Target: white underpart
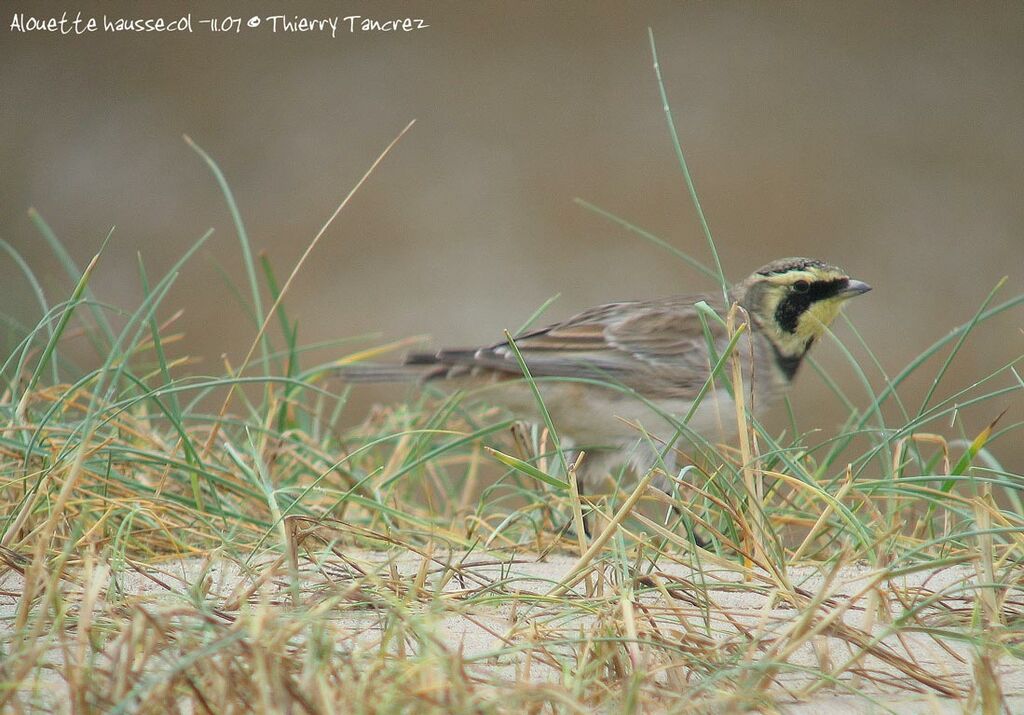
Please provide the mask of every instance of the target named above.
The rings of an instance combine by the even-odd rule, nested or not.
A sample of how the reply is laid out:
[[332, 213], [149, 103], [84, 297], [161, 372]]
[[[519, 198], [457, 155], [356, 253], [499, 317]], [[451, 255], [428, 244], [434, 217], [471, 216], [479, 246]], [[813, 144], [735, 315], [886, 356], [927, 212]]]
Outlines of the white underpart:
[[[693, 401], [685, 399], [660, 399], [656, 410], [637, 397], [612, 390], [600, 390], [584, 384], [563, 382], [539, 384], [544, 403], [565, 448], [601, 447], [602, 451], [592, 451], [584, 463], [587, 468], [580, 474], [586, 481], [598, 480], [627, 461], [639, 475], [659, 464], [660, 455], [670, 443], [684, 451], [693, 444], [685, 431], [680, 437], [678, 426], [692, 409]], [[738, 432], [735, 403], [726, 389], [708, 390], [685, 426], [702, 439], [713, 444], [731, 440]], [[501, 403], [507, 405], [518, 417], [536, 422], [542, 421], [534, 397], [524, 383], [500, 387]], [[669, 472], [674, 471], [677, 454], [672, 450], [664, 454], [664, 465]]]
[[[545, 402], [558, 430], [578, 443], [605, 446], [628, 446], [642, 436], [641, 428], [658, 441], [670, 440], [677, 431], [676, 423], [681, 423], [693, 406], [693, 401], [684, 399], [660, 400], [656, 411], [639, 399], [628, 395], [612, 396], [590, 390], [582, 395], [567, 395], [568, 399], [560, 400], [558, 394], [545, 395]], [[734, 402], [725, 389], [718, 389], [707, 393], [685, 426], [713, 442], [730, 439], [736, 432], [736, 416]]]

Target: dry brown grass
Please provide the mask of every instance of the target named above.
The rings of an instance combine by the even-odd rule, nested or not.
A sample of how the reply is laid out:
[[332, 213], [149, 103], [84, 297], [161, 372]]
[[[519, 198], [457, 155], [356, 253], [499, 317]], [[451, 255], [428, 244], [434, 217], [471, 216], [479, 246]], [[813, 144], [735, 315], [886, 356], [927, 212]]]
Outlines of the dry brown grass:
[[[825, 376], [852, 415], [836, 438], [818, 442], [792, 424], [785, 437], [770, 433], [744, 411], [743, 377], [726, 352], [711, 379], [733, 385], [742, 437], [738, 449], [689, 441], [672, 496], [648, 489], [653, 472], [581, 500], [551, 424], [517, 430], [518, 440], [503, 440], [513, 421], [464, 397], [422, 395], [374, 413], [355, 429], [340, 428], [348, 391], [326, 379], [331, 364], [303, 370], [295, 326], [284, 314], [283, 297], [301, 262], [280, 291], [267, 262], [262, 283], [240, 219], [237, 227], [252, 291], [256, 339], [240, 366], [214, 378], [188, 375], [189, 357], [169, 355], [173, 318], [160, 324], [155, 317], [177, 274], [206, 237], [152, 285], [139, 265], [145, 300], [115, 327], [88, 287], [91, 266], [79, 272], [41, 217], [32, 215], [76, 283], [69, 300], [51, 309], [39, 290], [44, 319], [13, 348], [0, 373], [0, 708], [5, 712], [446, 712], [805, 712], [848, 708], [881, 712], [1024, 711], [1021, 677], [1024, 537], [1023, 475], [998, 463], [999, 442], [1021, 437], [1022, 425], [996, 426], [1007, 399], [1020, 399], [1024, 383], [1011, 364], [959, 391], [939, 392], [946, 369], [970, 333], [989, 318], [1024, 304], [1024, 295], [980, 310], [898, 374], [869, 378], [851, 354], [850, 363], [869, 393], [863, 411]], [[88, 309], [85, 331], [99, 349], [101, 367], [71, 370], [57, 353]], [[943, 350], [947, 356], [916, 413], [900, 400], [899, 385]], [[988, 428], [969, 431], [960, 414], [965, 407], [990, 412]], [[580, 533], [584, 509], [596, 514], [593, 540]], [[695, 545], [694, 530], [711, 539], [708, 550]], [[274, 299], [268, 313], [260, 307], [264, 288]], [[744, 316], [727, 316], [738, 336]]]

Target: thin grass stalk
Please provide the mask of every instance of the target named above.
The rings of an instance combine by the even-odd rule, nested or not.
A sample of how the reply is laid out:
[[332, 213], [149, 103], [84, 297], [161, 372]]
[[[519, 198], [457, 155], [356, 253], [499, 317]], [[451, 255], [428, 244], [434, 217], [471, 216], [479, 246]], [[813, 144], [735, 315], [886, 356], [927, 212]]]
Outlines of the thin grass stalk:
[[[732, 391], [739, 434], [743, 482], [747, 497], [746, 515], [751, 526], [744, 528], [746, 552], [754, 554], [755, 559], [763, 564], [767, 562], [764, 540], [766, 536], [763, 509], [764, 494], [763, 478], [755, 462], [756, 458], [751, 450], [741, 357], [738, 351], [734, 350], [730, 359]], [[727, 328], [730, 337], [749, 331], [749, 323], [745, 320], [737, 326], [738, 305], [729, 310]]]
[[[411, 128], [416, 120], [412, 120], [384, 149], [342, 201], [321, 228], [307, 247], [282, 287], [278, 296], [264, 318], [260, 313], [262, 320], [255, 338], [235, 375], [241, 376], [248, 366], [258, 345], [264, 344], [266, 330], [297, 275], [329, 227], [391, 150]], [[205, 459], [216, 440], [220, 427], [220, 422], [215, 422], [201, 454]], [[234, 384], [232, 384], [218, 413], [219, 419], [225, 416], [234, 392]], [[265, 349], [264, 362], [268, 362], [269, 349]]]
[[[41, 308], [41, 313], [44, 317], [50, 313], [50, 308], [41, 285], [28, 264], [18, 251], [5, 240], [0, 239], [0, 248], [4, 249], [22, 272], [26, 279]], [[60, 383], [57, 356], [55, 352], [51, 364], [51, 373], [50, 378], [53, 384]], [[54, 329], [49, 321], [45, 321], [45, 325], [49, 342], [53, 340]]]
[[728, 286], [717, 250], [714, 243], [709, 225], [704, 213], [685, 159], [675, 125], [662, 76], [655, 43], [653, 30], [649, 27], [648, 34], [654, 69], [661, 98], [664, 112], [676, 157], [682, 171], [688, 192], [696, 211], [704, 234], [714, 261], [717, 276], [725, 303], [728, 304]]
[[[548, 597], [557, 598], [569, 590], [585, 576], [585, 570], [603, 547], [617, 531], [619, 526], [630, 513], [635, 505], [643, 495], [655, 475], [655, 470], [650, 470], [640, 481], [635, 489], [619, 508], [613, 517], [609, 519], [607, 525], [573, 566], [562, 581], [547, 593]], [[594, 509], [591, 513], [600, 514], [600, 510]]]

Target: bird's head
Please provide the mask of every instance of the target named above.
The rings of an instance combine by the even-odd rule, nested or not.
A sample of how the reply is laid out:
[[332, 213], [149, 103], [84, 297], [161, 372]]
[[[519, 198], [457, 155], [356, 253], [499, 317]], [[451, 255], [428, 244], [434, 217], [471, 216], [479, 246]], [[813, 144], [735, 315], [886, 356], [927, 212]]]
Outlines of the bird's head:
[[836, 318], [843, 303], [850, 298], [870, 290], [870, 286], [863, 282], [852, 279], [841, 269], [823, 262], [806, 258], [788, 258], [775, 261], [759, 269], [733, 289], [731, 298], [745, 308], [761, 330], [765, 332], [781, 355], [798, 359]]

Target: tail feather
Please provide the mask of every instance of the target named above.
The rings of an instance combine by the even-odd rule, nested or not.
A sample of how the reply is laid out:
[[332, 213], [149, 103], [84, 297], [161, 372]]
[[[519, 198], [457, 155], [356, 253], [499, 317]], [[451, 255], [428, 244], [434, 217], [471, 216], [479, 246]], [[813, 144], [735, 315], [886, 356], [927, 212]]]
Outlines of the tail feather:
[[411, 364], [355, 363], [348, 365], [344, 365], [337, 368], [337, 373], [344, 382], [359, 383], [415, 382], [423, 380], [431, 371], [427, 364]]
[[443, 350], [435, 353], [420, 352], [408, 354], [402, 364], [392, 364], [365, 362], [360, 362], [338, 367], [337, 374], [345, 381], [355, 383], [413, 382], [424, 382], [432, 380], [456, 378], [474, 375], [481, 366], [477, 364], [478, 350]]
[[422, 352], [418, 352], [414, 353], [411, 353], [406, 356], [404, 362], [404, 366], [417, 366], [436, 365], [438, 361], [438, 355], [436, 352], [432, 353]]

